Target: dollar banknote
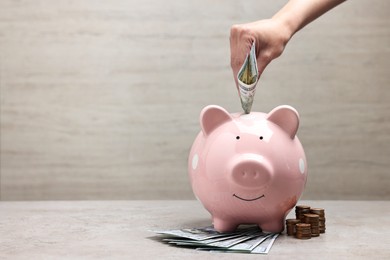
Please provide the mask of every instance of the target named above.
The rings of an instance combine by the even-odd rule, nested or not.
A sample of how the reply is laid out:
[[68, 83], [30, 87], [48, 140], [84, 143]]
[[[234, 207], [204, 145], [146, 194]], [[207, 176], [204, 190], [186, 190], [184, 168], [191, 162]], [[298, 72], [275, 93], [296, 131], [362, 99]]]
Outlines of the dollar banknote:
[[244, 62], [237, 75], [240, 98], [242, 107], [245, 113], [248, 114], [250, 113], [254, 99], [255, 92], [259, 74], [258, 73], [256, 54], [255, 42], [253, 42], [250, 52], [247, 55]]
[[186, 229], [175, 229], [152, 231], [154, 232], [163, 235], [161, 241], [171, 245], [187, 247], [193, 248], [198, 250], [202, 250], [218, 252], [247, 253], [256, 254], [267, 254], [270, 250], [274, 242], [278, 235], [277, 233], [264, 233], [255, 225], [241, 225], [236, 231], [227, 233], [218, 233], [212, 226]]

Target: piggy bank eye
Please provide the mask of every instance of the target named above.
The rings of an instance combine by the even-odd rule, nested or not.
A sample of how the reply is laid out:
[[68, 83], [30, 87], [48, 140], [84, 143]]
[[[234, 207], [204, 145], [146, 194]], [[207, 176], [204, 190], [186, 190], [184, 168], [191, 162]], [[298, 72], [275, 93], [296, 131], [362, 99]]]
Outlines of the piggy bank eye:
[[240, 136], [236, 136], [236, 139], [239, 140], [240, 138]]
[[263, 140], [263, 136], [260, 136], [259, 139], [262, 140]]

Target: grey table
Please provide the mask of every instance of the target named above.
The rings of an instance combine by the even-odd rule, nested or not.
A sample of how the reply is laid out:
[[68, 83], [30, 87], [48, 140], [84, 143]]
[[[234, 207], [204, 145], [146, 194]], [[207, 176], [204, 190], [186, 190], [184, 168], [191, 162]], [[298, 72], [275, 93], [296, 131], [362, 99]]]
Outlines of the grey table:
[[205, 226], [210, 224], [209, 215], [197, 201], [59, 201], [37, 202], [0, 202], [0, 259], [36, 259], [71, 258], [94, 259], [99, 258], [122, 259], [221, 259], [253, 259], [261, 257], [299, 259], [361, 258], [390, 259], [390, 201], [302, 201], [298, 203], [318, 207], [323, 207], [326, 211], [326, 233], [317, 238], [306, 240], [300, 240], [288, 237], [284, 234], [280, 235], [268, 255], [230, 254], [205, 252], [169, 246], [158, 241], [155, 235], [147, 230], [167, 228]]

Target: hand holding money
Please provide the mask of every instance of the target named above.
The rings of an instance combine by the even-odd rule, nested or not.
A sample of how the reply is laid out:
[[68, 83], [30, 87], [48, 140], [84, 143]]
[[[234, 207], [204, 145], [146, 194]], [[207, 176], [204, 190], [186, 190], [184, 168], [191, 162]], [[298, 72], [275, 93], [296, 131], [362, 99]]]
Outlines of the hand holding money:
[[231, 65], [235, 81], [240, 95], [242, 105], [245, 113], [249, 113], [251, 109], [256, 85], [257, 81], [267, 65], [274, 59], [281, 55], [291, 35], [282, 23], [273, 19], [268, 19], [246, 24], [232, 26], [230, 35]]
[[[256, 55], [258, 71], [257, 77], [259, 78], [268, 64], [274, 59], [281, 55], [287, 43], [294, 34], [308, 24], [326, 12], [346, 0], [339, 0], [329, 1], [325, 0], [313, 1], [293, 1], [291, 0], [272, 17], [272, 19], [267, 19], [245, 24], [232, 25], [230, 33], [231, 65], [237, 89], [239, 85], [237, 76], [243, 64], [245, 58], [250, 51], [255, 41], [256, 45], [255, 51]], [[246, 113], [250, 113], [250, 107], [247, 105], [243, 107]]]

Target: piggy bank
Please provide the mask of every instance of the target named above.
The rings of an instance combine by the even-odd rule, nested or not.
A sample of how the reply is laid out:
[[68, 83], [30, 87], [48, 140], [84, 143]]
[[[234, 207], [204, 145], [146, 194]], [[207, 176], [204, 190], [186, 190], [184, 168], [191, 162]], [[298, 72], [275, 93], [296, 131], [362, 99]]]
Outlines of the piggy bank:
[[307, 177], [307, 165], [304, 150], [296, 134], [299, 126], [299, 115], [295, 109], [286, 105], [276, 107], [269, 113], [252, 112], [249, 114], [229, 113], [222, 107], [211, 105], [206, 107], [201, 111], [200, 118], [201, 131], [197, 136], [193, 144], [189, 155], [188, 168], [192, 188], [196, 197], [211, 214], [214, 227], [218, 232], [228, 232], [233, 231], [241, 224], [256, 224], [265, 232], [281, 232], [284, 228], [284, 220], [288, 213], [296, 204], [304, 189]]

